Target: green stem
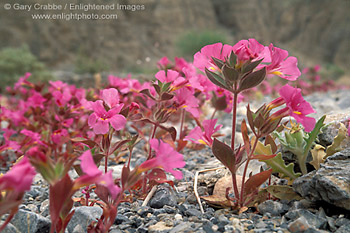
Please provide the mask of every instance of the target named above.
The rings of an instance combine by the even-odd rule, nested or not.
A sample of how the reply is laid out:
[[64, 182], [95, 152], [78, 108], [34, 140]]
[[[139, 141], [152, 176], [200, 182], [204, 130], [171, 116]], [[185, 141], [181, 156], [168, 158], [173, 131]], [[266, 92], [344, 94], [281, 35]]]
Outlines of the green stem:
[[307, 156], [303, 155], [299, 160], [299, 165], [303, 175], [307, 174], [306, 159]]

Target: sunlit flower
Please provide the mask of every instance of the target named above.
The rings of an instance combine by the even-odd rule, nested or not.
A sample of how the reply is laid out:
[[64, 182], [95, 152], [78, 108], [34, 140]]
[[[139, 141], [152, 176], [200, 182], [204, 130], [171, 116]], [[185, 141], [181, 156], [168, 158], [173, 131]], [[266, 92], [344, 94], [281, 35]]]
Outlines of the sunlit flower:
[[174, 99], [175, 103], [177, 104], [179, 108], [183, 108], [187, 111], [191, 113], [193, 116], [194, 117], [198, 118], [200, 114], [198, 107], [199, 105], [199, 100], [194, 96], [194, 92], [187, 88], [182, 88], [178, 90], [177, 89]]
[[302, 97], [301, 93], [301, 89], [292, 87], [288, 84], [284, 86], [279, 91], [281, 98], [278, 98], [279, 101], [276, 101], [280, 107], [282, 98], [287, 107], [284, 108], [276, 112], [270, 116], [272, 120], [273, 119], [281, 118], [289, 115], [293, 117], [297, 122], [302, 124], [307, 132], [310, 132], [314, 128], [316, 121], [313, 117], [307, 117], [306, 115], [316, 112], [308, 102]]
[[268, 74], [273, 74], [285, 79], [292, 81], [296, 80], [301, 74], [300, 70], [297, 66], [297, 58], [293, 57], [288, 57], [288, 51], [275, 47], [271, 44], [270, 44], [269, 48], [271, 59], [271, 64], [270, 64], [266, 66], [266, 70]]
[[218, 68], [215, 64], [212, 59], [212, 57], [222, 60], [223, 60], [228, 57], [233, 49], [233, 47], [229, 45], [220, 43], [216, 43], [209, 45], [205, 46], [198, 52], [194, 55], [194, 59], [193, 64], [199, 69], [204, 72], [205, 72], [205, 68], [206, 68], [211, 71], [216, 71], [219, 69]]
[[194, 143], [208, 145], [208, 146], [212, 146], [213, 142], [212, 135], [216, 132], [221, 129], [222, 125], [215, 126], [217, 122], [217, 119], [214, 119], [210, 120], [204, 120], [202, 126], [203, 126], [203, 130], [198, 126], [193, 129], [185, 138], [185, 140], [190, 141]]
[[145, 171], [149, 170], [153, 168], [160, 167], [164, 169], [166, 171], [172, 174], [177, 179], [182, 179], [182, 172], [174, 169], [184, 167], [186, 163], [183, 159], [183, 155], [179, 153], [175, 150], [168, 144], [156, 139], [151, 139], [150, 142], [151, 148], [155, 151], [156, 155], [156, 157], [148, 160], [143, 163], [139, 166], [140, 171]]
[[33, 178], [36, 174], [35, 170], [31, 165], [28, 159], [29, 158], [23, 157], [20, 161], [15, 164], [7, 173], [1, 176], [0, 177], [0, 191], [5, 190], [14, 190], [17, 192], [23, 192], [29, 190], [32, 183]]
[[262, 45], [256, 40], [251, 38], [252, 39], [246, 40], [242, 40], [235, 44], [232, 48], [237, 57], [239, 65], [249, 60], [255, 61], [256, 60], [263, 59], [263, 62], [270, 62], [270, 58], [267, 47], [266, 47]]
[[104, 174], [99, 170], [94, 162], [91, 152], [88, 150], [83, 153], [78, 159], [82, 161], [81, 162], [80, 166], [83, 172], [83, 175], [78, 178], [74, 181], [75, 183], [75, 188], [79, 188], [89, 184], [98, 183], [105, 186], [109, 191], [114, 200], [121, 190], [118, 186], [114, 184], [114, 180], [112, 176], [112, 170]]
[[106, 134], [109, 130], [109, 122], [115, 130], [120, 130], [125, 127], [126, 121], [125, 117], [119, 114], [118, 114], [123, 107], [125, 105], [121, 104], [118, 104], [114, 105], [114, 107], [107, 111], [103, 105], [103, 101], [101, 100], [97, 100], [91, 104], [94, 111], [95, 112], [91, 114], [88, 119], [88, 124], [93, 130], [95, 134]]

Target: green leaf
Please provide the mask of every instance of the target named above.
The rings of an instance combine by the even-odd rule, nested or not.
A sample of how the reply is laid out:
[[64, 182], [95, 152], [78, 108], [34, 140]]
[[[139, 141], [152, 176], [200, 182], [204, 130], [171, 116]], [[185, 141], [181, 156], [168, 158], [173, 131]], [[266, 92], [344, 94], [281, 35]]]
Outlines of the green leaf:
[[306, 140], [305, 138], [306, 144], [306, 145], [304, 149], [304, 153], [307, 155], [312, 145], [316, 139], [321, 129], [324, 125], [324, 121], [326, 117], [326, 115], [324, 115], [318, 120], [313, 130], [313, 131], [308, 134], [308, 138]]
[[229, 64], [231, 67], [235, 67], [236, 62], [237, 58], [237, 57], [232, 50], [231, 53], [228, 60], [229, 60]]
[[242, 79], [239, 86], [239, 91], [243, 91], [244, 90], [249, 89], [258, 85], [265, 79], [266, 73], [266, 69], [264, 66], [264, 68], [255, 72], [249, 74], [242, 78]]
[[225, 64], [224, 66], [223, 64], [222, 71], [225, 78], [226, 79], [233, 83], [234, 82], [236, 82], [238, 80], [239, 74], [234, 68], [230, 67]]
[[225, 63], [221, 60], [214, 57], [212, 57], [212, 59], [216, 66], [220, 69], [222, 69], [222, 68], [224, 64]]
[[231, 90], [227, 87], [225, 82], [223, 78], [219, 75], [214, 73], [214, 72], [209, 71], [206, 67], [205, 69], [205, 72], [210, 81], [216, 85], [222, 88], [232, 91], [233, 90]]
[[285, 163], [283, 159], [282, 158], [282, 154], [280, 153], [278, 153], [274, 158], [266, 160], [262, 160], [260, 161], [264, 162], [272, 168], [274, 172], [282, 173], [283, 177], [288, 177], [292, 179], [293, 180], [300, 176], [300, 173], [295, 173], [294, 170], [294, 164], [292, 163], [285, 165]]
[[220, 141], [216, 139], [214, 139], [212, 147], [212, 151], [215, 157], [227, 167], [231, 172], [233, 175], [235, 172], [235, 157], [234, 152], [231, 147]]
[[286, 200], [290, 201], [295, 200], [300, 200], [303, 198], [295, 192], [291, 186], [283, 185], [271, 185], [266, 188], [266, 189], [270, 194], [277, 198], [281, 200]]
[[247, 73], [252, 71], [261, 63], [263, 59], [261, 59], [256, 61], [255, 61], [248, 64], [242, 67], [242, 73]]
[[341, 146], [342, 141], [346, 138], [347, 130], [344, 124], [340, 123], [340, 127], [339, 127], [337, 136], [334, 139], [333, 143], [331, 145], [327, 147], [326, 153], [326, 157], [325, 158], [332, 155], [337, 152], [341, 151], [340, 144]]

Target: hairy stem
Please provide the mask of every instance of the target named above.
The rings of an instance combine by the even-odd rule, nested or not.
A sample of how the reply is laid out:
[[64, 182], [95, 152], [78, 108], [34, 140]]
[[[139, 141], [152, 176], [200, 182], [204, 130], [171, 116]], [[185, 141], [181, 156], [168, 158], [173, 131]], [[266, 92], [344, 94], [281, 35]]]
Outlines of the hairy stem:
[[183, 137], [183, 128], [185, 117], [185, 113], [186, 115], [185, 109], [181, 109], [181, 119], [180, 126], [179, 139], [182, 139]]
[[231, 143], [231, 147], [233, 151], [235, 147], [235, 141], [236, 125], [236, 121], [237, 107], [238, 97], [238, 93], [236, 92], [234, 92], [233, 106], [233, 110], [232, 125]]
[[151, 150], [150, 140], [154, 138], [156, 132], [157, 126], [158, 125], [154, 125], [152, 133], [149, 139], [149, 152], [147, 160], [149, 160], [151, 158], [152, 154], [151, 155], [152, 148]]
[[217, 111], [216, 107], [212, 114], [210, 119], [212, 119], [210, 120], [214, 119], [214, 117]]
[[244, 194], [245, 180], [246, 175], [249, 163], [251, 159], [251, 157], [253, 154], [256, 148], [257, 144], [259, 140], [259, 138], [258, 136], [254, 142], [253, 146], [247, 157], [247, 159], [244, 170], [242, 178], [241, 194], [240, 197], [240, 205], [243, 205], [244, 198]]

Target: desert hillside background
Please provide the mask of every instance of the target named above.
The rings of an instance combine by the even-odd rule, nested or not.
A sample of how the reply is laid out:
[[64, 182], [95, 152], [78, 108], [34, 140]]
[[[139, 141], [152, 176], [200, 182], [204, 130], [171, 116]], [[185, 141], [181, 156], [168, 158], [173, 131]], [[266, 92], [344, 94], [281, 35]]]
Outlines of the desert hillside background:
[[[35, 20], [30, 16], [34, 13], [62, 13], [42, 10], [30, 11], [6, 10], [2, 6], [0, 12], [0, 73], [2, 82], [11, 75], [11, 79], [22, 72], [38, 69], [55, 77], [102, 72], [109, 72], [122, 75], [128, 73], [138, 74], [142, 76], [152, 76], [156, 70], [156, 63], [161, 57], [166, 56], [172, 59], [176, 56], [183, 56], [191, 62], [193, 53], [205, 43], [218, 41], [233, 44], [242, 39], [253, 38], [266, 45], [271, 43], [287, 50], [299, 59], [300, 68], [320, 64], [330, 79], [349, 79], [350, 46], [349, 48], [350, 29], [349, 18], [350, 1], [346, 0], [208, 0], [101, 0], [62, 0], [58, 1], [46, 0], [16, 1], [22, 4], [72, 3], [77, 4], [105, 4], [144, 5], [144, 10], [89, 11], [89, 13], [117, 13], [118, 20]], [[18, 63], [19, 69], [11, 63], [11, 59]], [[28, 64], [30, 59], [23, 56], [30, 56], [34, 64]]]

